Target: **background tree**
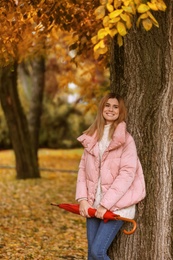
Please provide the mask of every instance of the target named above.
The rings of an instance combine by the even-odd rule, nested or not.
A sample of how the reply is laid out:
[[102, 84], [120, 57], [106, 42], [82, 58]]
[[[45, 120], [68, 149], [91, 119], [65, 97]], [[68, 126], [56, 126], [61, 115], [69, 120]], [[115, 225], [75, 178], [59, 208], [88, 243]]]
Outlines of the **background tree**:
[[36, 57], [32, 64], [32, 80], [33, 78], [32, 84], [32, 88], [31, 93], [32, 93], [30, 105], [30, 111], [28, 119], [29, 128], [32, 141], [32, 144], [34, 148], [36, 155], [39, 147], [39, 135], [40, 123], [40, 119], [42, 112], [42, 104], [43, 96], [45, 81], [44, 77], [45, 71], [45, 60], [43, 56], [39, 56], [37, 57]]
[[[29, 127], [18, 95], [17, 80], [17, 72], [16, 70], [17, 66], [20, 62], [32, 57], [36, 54], [40, 55], [41, 58], [45, 51], [45, 43], [46, 37], [51, 27], [52, 21], [49, 12], [53, 11], [54, 4], [49, 2], [45, 11], [43, 14], [41, 11], [43, 1], [31, 2], [9, 0], [7, 1], [1, 1], [0, 6], [0, 17], [2, 26], [0, 30], [2, 35], [0, 52], [1, 56], [0, 60], [1, 70], [1, 87], [0, 97], [5, 116], [8, 124], [16, 159], [17, 178], [32, 178], [39, 177], [38, 163], [37, 160], [38, 136], [38, 131], [41, 109], [41, 103], [43, 92], [43, 80], [44, 75], [43, 60], [32, 63], [37, 67], [37, 72], [36, 77], [32, 78], [38, 82], [38, 78], [42, 80], [41, 84], [37, 84], [37, 86], [32, 93], [34, 92], [33, 98], [37, 96], [37, 101], [32, 101], [31, 111], [29, 117], [30, 127]], [[8, 100], [13, 100], [13, 106], [17, 107], [16, 111], [7, 109], [9, 107]], [[42, 67], [42, 74], [38, 67], [39, 63]], [[25, 152], [20, 157], [21, 150], [25, 150]], [[30, 167], [27, 166], [26, 162], [30, 163]], [[19, 167], [19, 165], [25, 165], [25, 167]], [[11, 87], [14, 87], [14, 91], [12, 91]], [[15, 63], [14, 70], [12, 69]], [[23, 145], [25, 148], [21, 149]]]
[[28, 127], [26, 117], [21, 106], [18, 95], [17, 86], [17, 62], [12, 66], [8, 66], [0, 70], [0, 98], [2, 106], [4, 111], [8, 126], [10, 130], [11, 139], [16, 157], [16, 164], [17, 178], [21, 179], [30, 178], [36, 178], [40, 176], [39, 174], [37, 158], [36, 159], [34, 148], [31, 144], [31, 141]]
[[[1, 54], [1, 58], [0, 62], [1, 66], [0, 98], [9, 129], [10, 134], [13, 147], [15, 153], [16, 161], [17, 178], [35, 178], [40, 177], [38, 166], [36, 151], [38, 144], [36, 139], [38, 135], [37, 128], [33, 129], [29, 132], [26, 116], [21, 105], [18, 94], [17, 81], [17, 66], [26, 56], [26, 48], [28, 55], [33, 54], [33, 51], [38, 48], [43, 49], [45, 37], [41, 30], [42, 24], [39, 25], [40, 21], [35, 9], [28, 3], [23, 4], [23, 3], [16, 1], [2, 1], [0, 8], [1, 20], [2, 24], [1, 31], [3, 38], [1, 38], [1, 46], [0, 50]], [[44, 86], [44, 84], [37, 84], [38, 87], [34, 89], [37, 90], [39, 86]], [[39, 99], [37, 94], [37, 102], [33, 104], [38, 104]], [[41, 73], [37, 73], [37, 80], [39, 77]], [[37, 112], [40, 111], [37, 106]]]

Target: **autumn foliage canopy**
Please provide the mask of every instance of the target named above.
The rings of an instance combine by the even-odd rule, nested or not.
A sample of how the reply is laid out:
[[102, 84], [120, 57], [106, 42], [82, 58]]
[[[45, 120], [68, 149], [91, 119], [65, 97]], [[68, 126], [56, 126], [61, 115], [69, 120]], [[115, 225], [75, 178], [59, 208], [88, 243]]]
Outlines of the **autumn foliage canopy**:
[[154, 26], [160, 26], [154, 16], [155, 11], [166, 11], [166, 6], [163, 0], [152, 0], [148, 1], [144, 0], [97, 0], [93, 1], [77, 0], [56, 1], [50, 0], [30, 0], [26, 1], [20, 0], [2, 0], [0, 4], [0, 19], [1, 25], [0, 32], [1, 36], [0, 41], [0, 65], [3, 66], [13, 62], [15, 59], [19, 62], [27, 57], [43, 53], [45, 54], [47, 49], [51, 47], [51, 41], [58, 29], [70, 32], [71, 40], [68, 47], [75, 50], [77, 54], [88, 55], [88, 52], [93, 53], [96, 59], [108, 52], [110, 39], [116, 36], [120, 47], [123, 43], [123, 37], [127, 34], [135, 21], [138, 28], [141, 24], [146, 31], [150, 30]]

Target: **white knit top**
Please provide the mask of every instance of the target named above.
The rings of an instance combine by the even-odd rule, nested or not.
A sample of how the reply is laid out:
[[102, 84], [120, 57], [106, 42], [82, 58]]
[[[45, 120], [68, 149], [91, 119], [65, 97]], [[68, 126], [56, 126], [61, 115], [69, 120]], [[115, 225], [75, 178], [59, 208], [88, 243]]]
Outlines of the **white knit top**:
[[[108, 147], [111, 140], [109, 138], [109, 131], [111, 124], [107, 124], [106, 126], [105, 124], [103, 136], [99, 143], [99, 148], [100, 162], [102, 157], [102, 156], [106, 148]], [[131, 218], [132, 220], [135, 216], [135, 205], [133, 205], [131, 206], [123, 209], [117, 210], [114, 213], [126, 218]], [[100, 182], [100, 178], [99, 178], [97, 190], [95, 197], [95, 199], [93, 207], [96, 208], [97, 208], [100, 202], [102, 195], [101, 187]]]

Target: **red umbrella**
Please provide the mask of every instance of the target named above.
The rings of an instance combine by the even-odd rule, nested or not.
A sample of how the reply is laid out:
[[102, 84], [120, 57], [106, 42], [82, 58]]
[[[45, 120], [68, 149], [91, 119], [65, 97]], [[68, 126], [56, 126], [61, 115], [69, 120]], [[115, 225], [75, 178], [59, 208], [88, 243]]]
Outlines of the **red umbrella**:
[[[108, 222], [107, 221], [112, 219], [113, 220], [120, 220], [132, 223], [133, 225], [133, 226], [132, 230], [128, 231], [127, 230], [123, 230], [124, 233], [129, 235], [134, 233], [136, 229], [136, 225], [137, 227], [135, 220], [127, 218], [122, 217], [119, 215], [115, 214], [110, 211], [107, 211], [104, 215], [104, 222]], [[59, 206], [58, 207], [66, 210], [73, 213], [78, 214], [80, 215], [79, 208], [79, 204], [57, 204], [51, 203], [51, 205], [55, 206]], [[88, 209], [88, 213], [91, 217], [95, 217], [95, 215], [96, 209], [92, 208], [90, 208]]]

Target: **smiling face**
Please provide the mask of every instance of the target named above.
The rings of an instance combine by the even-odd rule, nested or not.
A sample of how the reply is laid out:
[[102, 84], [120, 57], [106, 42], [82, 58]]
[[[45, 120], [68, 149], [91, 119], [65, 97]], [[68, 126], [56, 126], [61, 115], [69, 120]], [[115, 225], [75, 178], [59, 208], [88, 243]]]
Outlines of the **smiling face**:
[[106, 124], [110, 124], [116, 120], [117, 118], [118, 120], [119, 114], [119, 103], [117, 99], [115, 98], [111, 98], [107, 100], [103, 109], [103, 116], [106, 121]]

